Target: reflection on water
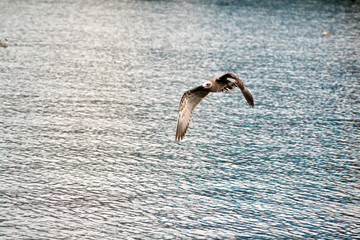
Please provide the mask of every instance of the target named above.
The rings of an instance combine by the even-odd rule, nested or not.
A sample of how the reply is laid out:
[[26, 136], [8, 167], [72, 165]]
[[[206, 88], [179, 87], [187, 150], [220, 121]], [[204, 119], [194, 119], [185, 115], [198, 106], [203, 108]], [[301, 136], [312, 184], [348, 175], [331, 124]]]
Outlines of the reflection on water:
[[[3, 239], [111, 238], [237, 238], [244, 237], [267, 238], [355, 238], [360, 235], [359, 182], [359, 29], [360, 9], [358, 2], [280, 1], [275, 3], [246, 1], [175, 2], [161, 1], [99, 1], [63, 2], [51, 1], [29, 2], [5, 0], [0, 2], [0, 38], [9, 38], [9, 48], [0, 50], [0, 235]], [[209, 78], [231, 71], [239, 75], [254, 95], [256, 108], [250, 109], [239, 91], [228, 94], [213, 94], [203, 101], [196, 110], [185, 141], [174, 142], [177, 110], [182, 93]], [[331, 37], [321, 37], [324, 28], [331, 33]]]

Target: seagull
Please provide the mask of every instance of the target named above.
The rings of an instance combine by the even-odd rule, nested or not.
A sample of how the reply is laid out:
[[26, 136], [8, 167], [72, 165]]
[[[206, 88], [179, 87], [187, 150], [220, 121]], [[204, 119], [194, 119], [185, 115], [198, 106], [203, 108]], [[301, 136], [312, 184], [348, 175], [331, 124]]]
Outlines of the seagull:
[[179, 141], [183, 139], [190, 123], [191, 117], [194, 110], [201, 100], [207, 96], [211, 92], [220, 92], [220, 91], [228, 93], [234, 88], [239, 87], [243, 95], [251, 107], [254, 107], [254, 102], [253, 97], [248, 89], [244, 85], [242, 81], [233, 73], [229, 72], [219, 77], [215, 77], [211, 78], [201, 85], [184, 92], [180, 102], [178, 113], [176, 132], [175, 140]]
[[8, 41], [5, 37], [5, 41], [1, 43], [2, 48], [3, 47], [6, 48], [8, 47]]

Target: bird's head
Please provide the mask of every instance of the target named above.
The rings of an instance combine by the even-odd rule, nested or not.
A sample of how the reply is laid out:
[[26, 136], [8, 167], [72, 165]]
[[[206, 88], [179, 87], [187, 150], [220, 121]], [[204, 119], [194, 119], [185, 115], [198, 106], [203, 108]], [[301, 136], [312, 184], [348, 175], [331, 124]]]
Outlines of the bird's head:
[[212, 82], [208, 81], [206, 82], [202, 85], [202, 86], [207, 89], [211, 88], [212, 84]]

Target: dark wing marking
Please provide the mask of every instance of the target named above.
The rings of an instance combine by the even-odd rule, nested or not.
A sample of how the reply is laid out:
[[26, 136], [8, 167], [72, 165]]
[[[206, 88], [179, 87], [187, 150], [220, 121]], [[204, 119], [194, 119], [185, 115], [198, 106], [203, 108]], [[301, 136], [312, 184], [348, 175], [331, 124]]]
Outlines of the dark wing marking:
[[240, 89], [241, 90], [243, 95], [247, 101], [250, 106], [253, 107], [254, 107], [254, 100], [252, 95], [248, 89], [247, 89], [243, 83], [235, 74], [231, 73], [227, 73], [225, 74], [219, 78], [220, 81], [224, 81], [228, 79], [226, 78], [230, 78], [235, 79], [236, 83], [236, 84]]
[[209, 89], [205, 89], [203, 86], [199, 86], [189, 90], [184, 93], [180, 102], [177, 121], [176, 134], [175, 140], [182, 140], [188, 128], [191, 119], [192, 113], [197, 105], [199, 104], [202, 99], [206, 97], [209, 93]]

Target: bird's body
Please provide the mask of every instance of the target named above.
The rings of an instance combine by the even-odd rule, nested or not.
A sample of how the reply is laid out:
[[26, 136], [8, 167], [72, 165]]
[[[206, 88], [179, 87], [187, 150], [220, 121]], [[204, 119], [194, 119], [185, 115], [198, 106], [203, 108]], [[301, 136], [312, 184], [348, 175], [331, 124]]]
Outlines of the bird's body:
[[252, 96], [248, 89], [244, 85], [240, 79], [233, 73], [228, 73], [219, 77], [215, 77], [208, 80], [204, 84], [189, 90], [184, 93], [180, 102], [175, 139], [178, 140], [182, 140], [188, 128], [191, 118], [192, 113], [201, 100], [207, 96], [211, 92], [218, 92], [223, 91], [229, 93], [229, 90], [239, 87], [250, 106], [254, 107], [254, 101]]

